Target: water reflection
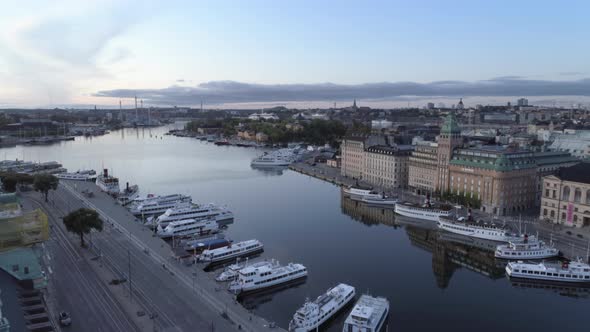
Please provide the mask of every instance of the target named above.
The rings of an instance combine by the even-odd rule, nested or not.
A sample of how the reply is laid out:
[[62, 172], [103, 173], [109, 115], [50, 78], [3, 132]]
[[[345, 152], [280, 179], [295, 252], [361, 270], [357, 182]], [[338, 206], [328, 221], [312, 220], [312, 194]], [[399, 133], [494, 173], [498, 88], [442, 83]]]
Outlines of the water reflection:
[[306, 283], [307, 278], [303, 278], [291, 282], [274, 287], [270, 289], [265, 289], [261, 291], [251, 294], [245, 296], [239, 297], [239, 300], [244, 307], [249, 310], [252, 310], [257, 308], [261, 305], [272, 301], [274, 296], [276, 296], [278, 293], [290, 291], [294, 292], [300, 286]]
[[288, 167], [286, 166], [257, 166], [251, 165], [251, 168], [265, 175], [271, 176], [282, 175], [284, 171], [288, 169]]
[[555, 293], [561, 296], [575, 298], [583, 298], [587, 299], [590, 298], [590, 286], [586, 286], [586, 287], [578, 285], [552, 283], [552, 282], [533, 281], [529, 280], [511, 280], [511, 285], [515, 288], [527, 290], [544, 290]]
[[370, 206], [365, 203], [351, 199], [341, 194], [341, 209], [343, 213], [366, 225], [373, 225], [382, 224], [395, 227], [399, 227], [395, 222], [395, 214], [393, 209]]
[[447, 288], [455, 271], [462, 267], [492, 279], [504, 278], [505, 274], [504, 269], [506, 263], [495, 259], [494, 253], [497, 243], [493, 242], [440, 231], [434, 222], [395, 215], [394, 210], [369, 206], [360, 202], [341, 195], [341, 206], [343, 213], [364, 224], [369, 225], [383, 224], [395, 227], [403, 226], [410, 240], [411, 244], [432, 254], [432, 270], [435, 276], [438, 287], [442, 289]]

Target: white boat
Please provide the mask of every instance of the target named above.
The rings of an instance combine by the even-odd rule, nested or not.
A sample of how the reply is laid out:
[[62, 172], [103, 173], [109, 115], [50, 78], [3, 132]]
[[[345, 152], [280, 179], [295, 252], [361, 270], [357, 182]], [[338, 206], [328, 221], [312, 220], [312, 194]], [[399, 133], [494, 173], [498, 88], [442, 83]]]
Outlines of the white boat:
[[103, 191], [109, 194], [114, 195], [118, 195], [120, 190], [119, 185], [119, 179], [108, 174], [108, 169], [104, 169], [102, 174], [99, 174], [96, 179], [96, 185]]
[[362, 295], [356, 303], [349, 315], [346, 319], [343, 327], [342, 332], [379, 332], [383, 327], [389, 313], [389, 302], [386, 298], [380, 297], [374, 297], [367, 295]]
[[289, 324], [289, 331], [298, 332], [306, 332], [315, 330], [334, 315], [351, 301], [353, 300], [356, 293], [354, 287], [346, 284], [340, 283], [313, 301], [306, 301], [302, 307], [297, 310]]
[[444, 205], [439, 206], [435, 206], [427, 204], [423, 205], [414, 204], [409, 202], [399, 202], [395, 204], [395, 213], [404, 216], [418, 219], [422, 219], [437, 222], [440, 217], [447, 217], [451, 216], [452, 212], [452, 207]]
[[263, 244], [259, 241], [255, 239], [240, 242], [223, 247], [215, 249], [209, 250], [204, 250], [198, 259], [200, 262], [215, 263], [225, 261], [232, 260], [238, 257], [246, 256], [263, 250]]
[[126, 185], [125, 189], [118, 194], [117, 198], [117, 202], [122, 205], [124, 206], [129, 204], [135, 200], [139, 195], [139, 189], [138, 185], [134, 185], [130, 186], [127, 182]]
[[290, 161], [277, 156], [265, 155], [259, 157], [252, 160], [251, 162], [251, 166], [260, 167], [282, 166], [287, 166], [291, 164], [292, 162]]
[[511, 241], [507, 244], [498, 245], [495, 251], [495, 257], [498, 258], [515, 260], [530, 259], [541, 259], [559, 256], [559, 250], [552, 246], [545, 245], [545, 242], [537, 239], [530, 239], [525, 234], [525, 239], [522, 241]]
[[224, 271], [219, 274], [215, 279], [216, 281], [221, 282], [232, 281], [236, 279], [240, 270], [248, 266], [251, 266], [255, 268], [260, 267], [267, 265], [271, 265], [273, 262], [265, 261], [260, 261], [262, 262], [257, 262], [250, 265], [246, 262], [247, 263], [236, 263], [229, 266], [224, 269]]
[[478, 222], [467, 222], [465, 218], [462, 217], [456, 220], [451, 219], [449, 218], [441, 217], [437, 224], [440, 229], [449, 232], [471, 237], [483, 239], [500, 242], [521, 241], [522, 238], [514, 234], [510, 233], [508, 228], [504, 225], [499, 225], [494, 223]]
[[172, 194], [172, 195], [149, 197], [151, 198], [140, 198], [133, 201], [129, 208], [131, 213], [137, 216], [144, 216], [159, 215], [166, 212], [169, 208], [184, 206], [189, 206], [192, 201], [192, 197], [180, 194]]
[[197, 235], [202, 235], [218, 233], [220, 230], [218, 223], [214, 220], [209, 219], [205, 220], [186, 219], [184, 220], [175, 221], [170, 223], [164, 228], [159, 225], [157, 229], [157, 235], [162, 238], [177, 237], [185, 237]]
[[230, 283], [228, 290], [235, 294], [243, 295], [267, 288], [274, 287], [279, 285], [306, 277], [308, 273], [306, 267], [298, 263], [290, 263], [285, 266], [281, 266], [278, 262], [274, 261], [272, 264], [260, 267], [255, 267], [249, 266], [239, 271], [237, 279]]
[[183, 205], [174, 207], [167, 210], [161, 215], [155, 219], [156, 224], [160, 226], [165, 227], [171, 222], [186, 219], [204, 220], [205, 219], [213, 219], [219, 222], [234, 219], [233, 213], [225, 208], [219, 207], [213, 204], [206, 204], [202, 205], [196, 204], [191, 204], [189, 205]]
[[545, 262], [537, 263], [526, 263], [522, 261], [513, 262], [509, 262], [506, 267], [506, 274], [511, 278], [535, 279], [537, 280], [561, 282], [586, 283], [590, 283], [590, 265], [582, 262], [580, 258], [576, 261], [559, 263], [549, 263]]
[[55, 175], [58, 179], [65, 180], [89, 181], [93, 181], [96, 180], [97, 176], [96, 171], [92, 170], [78, 170], [77, 172], [71, 173], [66, 172], [62, 173], [55, 174]]
[[343, 191], [344, 195], [349, 197], [352, 199], [360, 200], [363, 198], [370, 198], [377, 199], [382, 198], [382, 195], [375, 191], [368, 189], [363, 189], [351, 187], [343, 187], [342, 191]]
[[360, 200], [366, 204], [368, 205], [389, 206], [395, 206], [395, 205], [398, 201], [397, 199], [388, 197], [376, 197], [378, 198], [372, 197], [362, 197]]

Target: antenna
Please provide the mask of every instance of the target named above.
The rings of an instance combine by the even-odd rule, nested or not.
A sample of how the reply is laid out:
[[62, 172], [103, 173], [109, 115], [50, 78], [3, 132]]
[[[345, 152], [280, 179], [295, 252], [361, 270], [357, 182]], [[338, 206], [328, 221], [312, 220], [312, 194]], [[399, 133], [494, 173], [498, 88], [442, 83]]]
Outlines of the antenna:
[[135, 116], [136, 120], [135, 118], [136, 124], [138, 121], [138, 116], [137, 101], [137, 96], [135, 96]]

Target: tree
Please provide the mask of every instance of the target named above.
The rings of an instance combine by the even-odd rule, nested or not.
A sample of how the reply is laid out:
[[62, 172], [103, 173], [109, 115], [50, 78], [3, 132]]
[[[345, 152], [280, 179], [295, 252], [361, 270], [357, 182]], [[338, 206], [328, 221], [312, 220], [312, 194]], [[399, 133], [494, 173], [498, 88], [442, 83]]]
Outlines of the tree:
[[0, 178], [2, 182], [3, 189], [8, 192], [15, 192], [17, 185], [29, 184], [33, 184], [33, 177], [29, 174], [10, 172], [0, 173]]
[[56, 190], [59, 182], [59, 179], [53, 175], [49, 174], [38, 174], [34, 176], [34, 180], [33, 185], [35, 190], [45, 195], [45, 201], [48, 202], [48, 196], [49, 190]]
[[72, 233], [78, 234], [80, 238], [81, 243], [81, 247], [85, 247], [84, 238], [84, 234], [88, 234], [92, 229], [96, 229], [98, 231], [102, 231], [103, 227], [103, 221], [99, 217], [98, 213], [94, 210], [85, 208], [82, 208], [77, 210], [70, 213], [63, 218], [63, 222], [67, 230]]

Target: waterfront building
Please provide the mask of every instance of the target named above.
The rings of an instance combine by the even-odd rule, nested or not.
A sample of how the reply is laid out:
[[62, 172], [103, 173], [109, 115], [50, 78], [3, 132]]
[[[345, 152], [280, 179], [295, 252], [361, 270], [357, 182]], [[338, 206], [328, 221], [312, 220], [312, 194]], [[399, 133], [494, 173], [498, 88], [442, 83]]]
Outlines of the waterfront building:
[[450, 183], [449, 190], [451, 194], [467, 196], [480, 201], [482, 211], [498, 215], [504, 215], [516, 213], [535, 206], [537, 165], [533, 153], [528, 151], [511, 149], [498, 146], [485, 146], [477, 149], [460, 149], [455, 151], [449, 167], [450, 175]]
[[437, 150], [438, 144], [434, 142], [420, 141], [415, 145], [414, 150], [409, 158], [408, 171], [408, 186], [419, 194], [434, 193], [437, 181], [437, 162], [438, 164]]
[[355, 179], [360, 179], [364, 162], [365, 136], [349, 136], [344, 139], [341, 145], [341, 153], [342, 157], [341, 170], [341, 175]]
[[554, 223], [572, 227], [590, 226], [590, 164], [586, 163], [581, 163], [573, 166], [561, 168], [554, 174], [543, 177], [543, 193], [541, 201], [540, 214], [540, 218], [548, 220]]
[[409, 157], [414, 147], [407, 145], [386, 146], [382, 145], [375, 145], [367, 148], [364, 154], [364, 166], [362, 172], [362, 179], [369, 183], [384, 188], [407, 188], [408, 184], [408, 167]]

